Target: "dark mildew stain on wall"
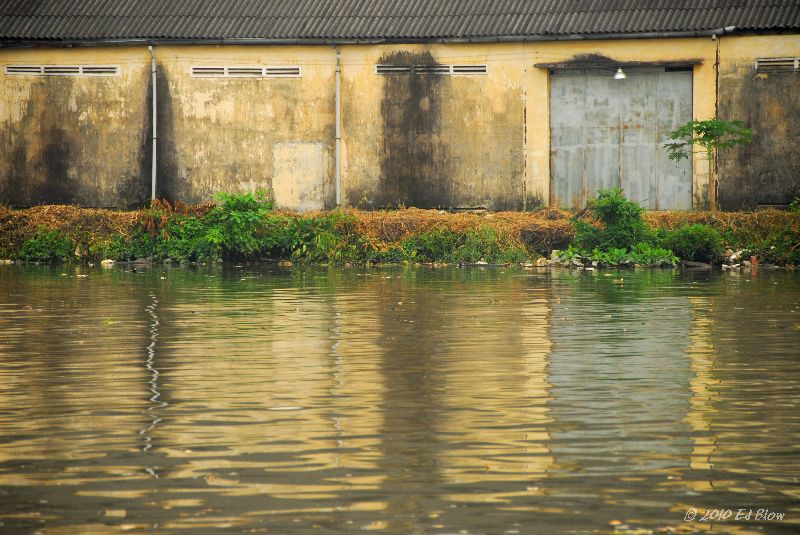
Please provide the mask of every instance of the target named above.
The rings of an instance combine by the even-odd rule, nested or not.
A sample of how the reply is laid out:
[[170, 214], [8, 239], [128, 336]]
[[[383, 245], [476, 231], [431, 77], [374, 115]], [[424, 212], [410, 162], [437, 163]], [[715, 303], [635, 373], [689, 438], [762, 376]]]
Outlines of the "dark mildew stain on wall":
[[[443, 140], [441, 124], [442, 97], [445, 84], [449, 83], [448, 77], [436, 74], [390, 74], [385, 76], [381, 106], [381, 117], [383, 129], [381, 171], [381, 178], [377, 192], [374, 196], [374, 204], [378, 207], [404, 205], [425, 208], [448, 207], [452, 204], [452, 182], [448, 146]], [[430, 53], [394, 52], [381, 57], [378, 63], [392, 65], [432, 65], [437, 63]], [[360, 192], [354, 192], [351, 204], [358, 204]]]
[[174, 126], [175, 117], [173, 100], [166, 69], [159, 65], [157, 71], [157, 107], [156, 111], [157, 117], [157, 183], [156, 194], [157, 198], [172, 200], [185, 197], [179, 188], [183, 182], [178, 175], [178, 158], [175, 141]]
[[138, 87], [147, 80], [143, 69], [139, 73], [131, 72], [129, 77], [31, 76], [5, 77], [9, 115], [3, 120], [0, 147], [2, 171], [0, 178], [0, 200], [16, 206], [43, 204], [74, 204], [97, 207], [123, 207], [141, 205], [149, 198], [149, 170], [145, 175], [144, 137], [150, 137], [146, 95]]
[[756, 72], [752, 64], [728, 66], [722, 74], [720, 82], [719, 116], [723, 119], [742, 119], [753, 132], [753, 140], [751, 144], [719, 152], [719, 204], [723, 209], [732, 210], [755, 207], [759, 205], [785, 205], [800, 195], [800, 81], [800, 72]]
[[120, 201], [120, 207], [127, 208], [135, 208], [148, 205], [151, 195], [152, 149], [152, 89], [149, 69], [147, 69], [144, 90], [139, 139], [137, 165], [138, 173], [133, 173], [118, 185], [117, 197]]
[[23, 116], [3, 138], [4, 149], [11, 157], [3, 200], [13, 206], [26, 206], [36, 204], [63, 204], [76, 202], [80, 198], [79, 185], [70, 170], [74, 154], [74, 137], [67, 130], [68, 125], [74, 124], [74, 113], [70, 111], [65, 102], [72, 91], [73, 79], [69, 77], [44, 77], [33, 82]]

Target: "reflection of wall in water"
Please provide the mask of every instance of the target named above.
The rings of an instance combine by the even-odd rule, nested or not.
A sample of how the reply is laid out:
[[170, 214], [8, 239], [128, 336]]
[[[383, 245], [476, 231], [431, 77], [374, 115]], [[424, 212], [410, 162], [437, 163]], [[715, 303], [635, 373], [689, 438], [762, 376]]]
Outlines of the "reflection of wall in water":
[[[263, 288], [255, 290], [253, 298], [248, 299], [229, 287], [206, 289], [201, 299], [193, 293], [178, 294], [162, 312], [160, 358], [171, 361], [170, 367], [162, 372], [161, 382], [171, 391], [171, 405], [191, 404], [195, 409], [182, 412], [180, 419], [165, 420], [156, 431], [157, 438], [172, 455], [183, 456], [185, 445], [197, 443], [220, 448], [229, 456], [287, 452], [287, 443], [300, 441], [304, 450], [321, 450], [304, 458], [306, 462], [327, 465], [333, 464], [335, 441], [331, 436], [333, 425], [326, 411], [318, 409], [319, 400], [329, 395], [334, 383], [330, 375], [330, 342], [319, 334], [329, 332], [332, 315], [330, 302], [293, 288]], [[203, 466], [188, 461], [174, 477], [204, 475]], [[262, 490], [271, 493], [280, 493], [282, 489], [276, 484]], [[315, 441], [319, 442], [316, 448], [309, 447]]]
[[[7, 529], [34, 522], [52, 512], [72, 521], [85, 521], [82, 515], [96, 506], [98, 498], [117, 482], [121, 474], [139, 472], [137, 461], [129, 454], [141, 448], [140, 430], [150, 422], [144, 413], [148, 396], [143, 360], [149, 336], [144, 310], [149, 296], [117, 273], [93, 273], [89, 279], [77, 279], [75, 268], [27, 267], [25, 276], [0, 278], [0, 291], [14, 312], [0, 315], [0, 408], [3, 440], [0, 445], [0, 488]], [[118, 494], [120, 498], [136, 495], [135, 484]], [[21, 514], [10, 524], [11, 512], [31, 512]], [[43, 507], [48, 511], [38, 516]]]
[[548, 361], [551, 345], [549, 330], [550, 309], [545, 294], [520, 284], [518, 289], [510, 289], [495, 298], [504, 300], [502, 304], [477, 315], [473, 298], [466, 296], [460, 299], [465, 303], [447, 306], [460, 314], [449, 313], [456, 324], [448, 331], [452, 339], [442, 346], [447, 349], [443, 360], [448, 387], [447, 394], [443, 399], [448, 417], [442, 421], [442, 433], [461, 435], [455, 448], [448, 450], [442, 461], [444, 478], [448, 483], [462, 485], [480, 485], [484, 492], [472, 495], [465, 493], [450, 497], [455, 500], [485, 500], [492, 487], [496, 499], [509, 496], [511, 481], [530, 482], [546, 477], [553, 460], [548, 448], [550, 418], [548, 404], [551, 398], [548, 377]]
[[693, 332], [690, 353], [693, 373], [691, 407], [689, 418], [696, 436], [692, 459], [692, 469], [709, 471], [698, 478], [708, 482], [699, 488], [723, 489], [727, 485], [739, 485], [731, 474], [748, 474], [749, 479], [773, 478], [773, 485], [790, 484], [790, 475], [796, 472], [796, 458], [783, 453], [794, 450], [799, 429], [796, 423], [796, 402], [784, 393], [797, 391], [797, 351], [800, 335], [792, 328], [798, 317], [786, 312], [797, 307], [800, 287], [792, 278], [767, 277], [759, 272], [728, 277], [725, 283], [725, 292], [717, 292], [712, 296], [692, 299]]
[[691, 325], [688, 299], [652, 293], [636, 294], [636, 289], [625, 285], [615, 285], [610, 278], [585, 276], [572, 288], [558, 287], [560, 302], [552, 306], [551, 332], [554, 343], [549, 367], [552, 390], [551, 415], [554, 419], [551, 447], [559, 467], [583, 473], [651, 472], [681, 466], [692, 450], [687, 435], [689, 428], [684, 419], [690, 394], [686, 389], [693, 372], [685, 356]]

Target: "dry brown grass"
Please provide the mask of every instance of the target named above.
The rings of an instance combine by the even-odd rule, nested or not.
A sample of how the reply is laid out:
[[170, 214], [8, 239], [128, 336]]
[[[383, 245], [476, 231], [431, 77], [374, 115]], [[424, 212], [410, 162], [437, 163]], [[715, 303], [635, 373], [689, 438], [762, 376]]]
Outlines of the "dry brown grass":
[[[555, 248], [564, 248], [574, 236], [569, 213], [556, 209], [546, 209], [530, 212], [453, 213], [436, 210], [409, 208], [389, 211], [366, 211], [351, 209], [345, 211], [354, 221], [352, 230], [375, 243], [392, 244], [413, 236], [441, 229], [463, 232], [489, 227], [495, 231], [503, 242], [543, 253]], [[12, 251], [40, 227], [57, 230], [77, 243], [89, 244], [112, 235], [130, 236], [141, 225], [150, 222], [146, 210], [111, 210], [59, 205], [13, 210], [0, 205], [0, 250]], [[673, 229], [685, 224], [700, 223], [709, 224], [722, 231], [731, 231], [739, 235], [760, 236], [776, 229], [790, 229], [800, 235], [800, 214], [771, 209], [754, 212], [647, 212], [644, 219], [650, 226]], [[163, 213], [203, 215], [211, 209], [211, 203], [196, 206], [172, 205], [158, 203], [154, 206]], [[281, 211], [275, 213], [290, 217], [313, 217], [321, 212], [300, 214], [295, 212]]]
[[408, 209], [385, 211], [363, 211], [352, 209], [346, 212], [356, 220], [355, 229], [359, 234], [388, 243], [395, 243], [410, 237], [442, 229], [463, 232], [478, 230], [483, 227], [490, 227], [511, 244], [518, 246], [527, 246], [535, 250], [546, 250], [553, 243], [570, 242], [574, 233], [569, 221], [569, 213], [555, 209], [548, 209], [532, 212], [451, 213], [442, 211], [407, 208]]
[[11, 251], [32, 235], [41, 227], [58, 231], [78, 243], [90, 244], [95, 238], [115, 235], [129, 236], [144, 218], [144, 210], [127, 211], [87, 208], [65, 205], [47, 205], [18, 210], [12, 210], [0, 204], [0, 250]]
[[763, 237], [777, 230], [790, 230], [798, 234], [798, 239], [800, 243], [800, 213], [784, 211], [775, 209], [766, 209], [753, 212], [697, 212], [693, 211], [683, 212], [678, 211], [674, 212], [647, 212], [644, 217], [645, 221], [652, 227], [658, 227], [671, 230], [686, 224], [707, 224], [722, 232], [729, 232], [736, 235], [754, 237]]

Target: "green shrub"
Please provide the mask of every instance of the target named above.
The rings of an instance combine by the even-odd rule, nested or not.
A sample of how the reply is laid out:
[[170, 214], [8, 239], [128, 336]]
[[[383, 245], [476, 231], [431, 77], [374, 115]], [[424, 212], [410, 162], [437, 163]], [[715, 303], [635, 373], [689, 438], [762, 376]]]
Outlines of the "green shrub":
[[558, 256], [562, 262], [569, 263], [576, 259], [582, 264], [589, 261], [596, 262], [604, 266], [631, 266], [636, 265], [656, 267], [665, 266], [675, 266], [679, 260], [670, 250], [654, 246], [643, 241], [630, 247], [610, 248], [606, 250], [596, 248], [591, 251], [581, 249], [571, 245]]
[[787, 264], [800, 265], [800, 235], [788, 227], [787, 229], [772, 232], [762, 239], [749, 244], [744, 248], [745, 252], [745, 256], [753, 255], [757, 256], [762, 263]]
[[590, 201], [587, 206], [588, 210], [599, 221], [600, 227], [573, 217], [573, 224], [576, 230], [576, 236], [574, 242], [580, 248], [591, 250], [595, 249], [606, 250], [613, 248], [627, 248], [638, 243], [652, 243], [655, 235], [642, 219], [643, 208], [636, 203], [625, 198], [621, 189], [615, 188], [610, 190], [606, 189], [599, 190], [596, 198]]
[[587, 211], [596, 219], [597, 225], [574, 217], [572, 223], [576, 231], [575, 239], [568, 249], [560, 255], [561, 261], [570, 262], [575, 259], [581, 262], [594, 261], [604, 265], [620, 266], [637, 264], [651, 266], [674, 265], [678, 260], [670, 249], [659, 247], [657, 235], [644, 221], [642, 217], [644, 210], [640, 205], [626, 198], [620, 188], [599, 190], [596, 198], [587, 203]]
[[662, 241], [663, 245], [671, 249], [680, 259], [708, 262], [712, 263], [721, 259], [724, 252], [723, 240], [721, 235], [717, 230], [710, 226], [702, 224], [689, 224], [672, 231], [668, 231]]
[[470, 230], [466, 232], [459, 232], [448, 229], [439, 229], [408, 238], [401, 242], [401, 247], [406, 260], [420, 262], [472, 263], [482, 261], [499, 264], [521, 262], [529, 259], [529, 254], [524, 250], [516, 246], [505, 244], [499, 238], [495, 230], [488, 227], [482, 227], [478, 230]]
[[62, 236], [55, 230], [50, 230], [45, 227], [39, 227], [35, 232], [33, 236], [24, 241], [18, 255], [20, 259], [27, 261], [39, 261], [44, 262], [56, 260], [66, 261], [72, 256], [75, 248], [74, 244], [69, 239]]
[[648, 266], [662, 266], [677, 265], [679, 259], [671, 250], [655, 246], [645, 242], [634, 244], [631, 249], [628, 257], [632, 263]]
[[791, 212], [796, 213], [800, 213], [800, 197], [796, 197], [788, 206], [788, 210]]

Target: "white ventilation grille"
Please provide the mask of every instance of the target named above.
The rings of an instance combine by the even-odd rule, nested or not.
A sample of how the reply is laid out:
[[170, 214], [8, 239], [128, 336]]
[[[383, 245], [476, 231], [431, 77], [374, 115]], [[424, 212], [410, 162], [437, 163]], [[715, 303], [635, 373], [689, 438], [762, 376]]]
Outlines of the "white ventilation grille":
[[240, 78], [297, 78], [301, 77], [301, 67], [297, 66], [195, 66], [191, 68], [191, 75], [195, 77]]
[[777, 72], [796, 71], [800, 70], [800, 58], [760, 58], [756, 60], [756, 70], [760, 72]]
[[411, 66], [407, 65], [385, 65], [377, 64], [375, 70], [376, 74], [411, 74]]
[[484, 75], [488, 73], [487, 65], [471, 64], [456, 65], [438, 64], [397, 65], [385, 64], [379, 64], [375, 66], [375, 73], [384, 75], [395, 74], [437, 75]]
[[87, 66], [73, 65], [6, 65], [4, 71], [6, 75], [50, 76], [120, 76], [120, 67], [112, 65], [91, 65]]
[[487, 65], [452, 65], [452, 74], [461, 74], [468, 75], [487, 74]]

